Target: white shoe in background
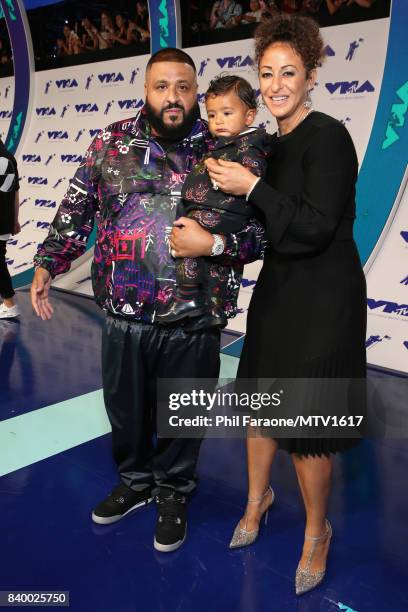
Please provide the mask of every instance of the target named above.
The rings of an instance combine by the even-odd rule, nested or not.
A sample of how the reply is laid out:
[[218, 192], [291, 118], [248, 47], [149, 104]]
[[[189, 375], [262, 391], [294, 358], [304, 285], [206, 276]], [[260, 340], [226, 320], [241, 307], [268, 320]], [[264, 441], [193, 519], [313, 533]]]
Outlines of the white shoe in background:
[[13, 318], [20, 316], [20, 310], [17, 304], [11, 307], [7, 307], [3, 302], [1, 305], [0, 303], [0, 319], [4, 319]]

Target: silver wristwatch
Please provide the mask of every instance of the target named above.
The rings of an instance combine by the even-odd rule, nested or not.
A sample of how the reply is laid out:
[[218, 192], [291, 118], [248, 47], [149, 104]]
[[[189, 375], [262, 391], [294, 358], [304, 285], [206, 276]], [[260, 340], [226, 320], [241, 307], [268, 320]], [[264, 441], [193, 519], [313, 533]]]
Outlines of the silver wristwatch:
[[222, 254], [225, 248], [224, 241], [221, 235], [217, 234], [213, 234], [213, 238], [214, 240], [211, 252], [211, 256], [218, 256]]

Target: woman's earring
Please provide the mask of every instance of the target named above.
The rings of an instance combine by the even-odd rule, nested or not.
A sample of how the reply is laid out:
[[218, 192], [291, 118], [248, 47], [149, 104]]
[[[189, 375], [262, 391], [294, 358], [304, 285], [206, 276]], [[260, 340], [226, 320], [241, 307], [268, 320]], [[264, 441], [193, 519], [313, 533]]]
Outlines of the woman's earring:
[[313, 105], [312, 100], [310, 96], [310, 91], [308, 91], [306, 101], [305, 99], [304, 105], [306, 109], [311, 109]]

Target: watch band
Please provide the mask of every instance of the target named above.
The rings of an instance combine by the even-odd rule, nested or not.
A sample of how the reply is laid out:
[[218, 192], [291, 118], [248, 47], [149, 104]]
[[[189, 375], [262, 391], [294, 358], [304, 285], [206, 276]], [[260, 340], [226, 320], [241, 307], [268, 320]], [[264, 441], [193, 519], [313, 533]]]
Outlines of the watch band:
[[217, 234], [213, 234], [213, 238], [214, 240], [213, 245], [211, 251], [211, 256], [218, 256], [222, 254], [225, 248], [224, 241], [221, 235]]

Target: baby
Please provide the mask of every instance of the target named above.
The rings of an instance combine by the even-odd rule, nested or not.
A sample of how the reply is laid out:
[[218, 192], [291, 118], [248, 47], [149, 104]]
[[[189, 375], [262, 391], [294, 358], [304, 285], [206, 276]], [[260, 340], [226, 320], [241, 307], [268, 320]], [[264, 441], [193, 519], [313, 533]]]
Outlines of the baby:
[[[205, 98], [209, 130], [214, 139], [211, 157], [238, 162], [259, 176], [264, 176], [266, 169], [266, 158], [269, 148], [270, 136], [261, 128], [249, 128], [255, 119], [257, 108], [256, 95], [251, 85], [243, 78], [233, 75], [218, 77], [210, 82]], [[204, 257], [197, 258], [178, 258], [176, 262], [176, 273], [177, 285], [171, 301], [163, 312], [156, 316], [155, 322], [165, 325], [172, 325], [183, 320], [207, 315], [203, 320], [202, 327], [225, 327], [227, 319], [222, 307], [227, 294], [227, 284], [229, 273], [228, 266], [211, 266], [211, 259]], [[220, 191], [216, 184], [211, 184], [204, 161], [195, 166], [187, 178], [182, 189], [182, 202], [177, 212], [177, 216], [186, 216], [194, 219], [204, 228], [216, 235], [212, 254], [217, 254], [217, 246], [223, 248], [222, 234], [235, 233], [245, 228], [250, 218], [254, 216], [252, 209], [244, 196], [233, 196]], [[193, 329], [201, 329], [198, 320]]]

